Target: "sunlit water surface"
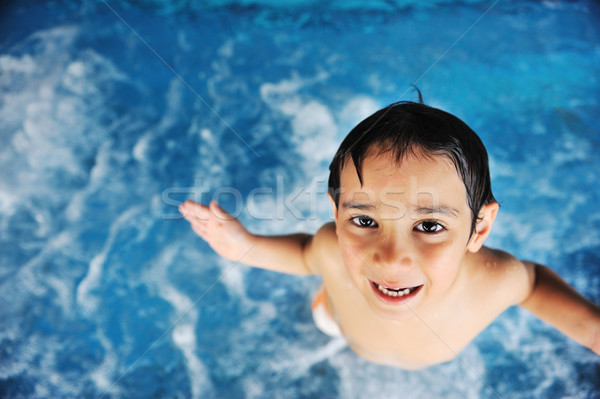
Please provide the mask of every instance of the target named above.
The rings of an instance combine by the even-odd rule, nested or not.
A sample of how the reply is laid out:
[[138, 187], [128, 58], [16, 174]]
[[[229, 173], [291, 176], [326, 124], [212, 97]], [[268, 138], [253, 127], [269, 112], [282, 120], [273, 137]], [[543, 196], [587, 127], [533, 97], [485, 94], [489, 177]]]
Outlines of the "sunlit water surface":
[[598, 2], [438, 1], [426, 7], [415, 1], [334, 2], [326, 7], [316, 1], [210, 1], [51, 1], [5, 1], [0, 7], [0, 392], [2, 398], [144, 398], [585, 398], [600, 397], [600, 358], [518, 308], [508, 310], [460, 354], [461, 359], [413, 373], [367, 363], [338, 341], [331, 341], [312, 325], [309, 302], [320, 281], [254, 270], [220, 259], [179, 219], [175, 205], [187, 197], [203, 201], [216, 197], [255, 233], [312, 232], [331, 217], [325, 193], [328, 162], [348, 130], [370, 112], [399, 99], [417, 99], [409, 84], [417, 83], [427, 103], [455, 113], [480, 134], [490, 153], [494, 191], [503, 208], [488, 244], [550, 265], [587, 297], [600, 304], [600, 89], [600, 16]]

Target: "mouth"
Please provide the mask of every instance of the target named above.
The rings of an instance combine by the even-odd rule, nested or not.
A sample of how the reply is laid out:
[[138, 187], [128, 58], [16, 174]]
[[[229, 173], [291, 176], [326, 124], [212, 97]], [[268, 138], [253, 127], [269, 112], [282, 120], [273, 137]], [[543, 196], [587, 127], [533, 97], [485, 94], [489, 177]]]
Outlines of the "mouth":
[[408, 299], [415, 296], [420, 290], [423, 286], [422, 284], [420, 285], [411, 287], [393, 288], [371, 281], [372, 286], [374, 291], [377, 295], [379, 297], [387, 302], [399, 303]]

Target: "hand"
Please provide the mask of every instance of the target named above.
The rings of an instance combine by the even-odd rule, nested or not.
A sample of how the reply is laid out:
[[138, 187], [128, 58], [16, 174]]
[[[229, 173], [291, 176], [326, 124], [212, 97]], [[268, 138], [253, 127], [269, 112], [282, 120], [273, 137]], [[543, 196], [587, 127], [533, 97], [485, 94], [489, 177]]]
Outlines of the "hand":
[[188, 222], [190, 222], [192, 229], [212, 247], [215, 252], [228, 259], [234, 261], [240, 261], [242, 257], [253, 245], [252, 236], [239, 221], [224, 210], [214, 200], [207, 206], [187, 199], [184, 203], [179, 206], [179, 211]]

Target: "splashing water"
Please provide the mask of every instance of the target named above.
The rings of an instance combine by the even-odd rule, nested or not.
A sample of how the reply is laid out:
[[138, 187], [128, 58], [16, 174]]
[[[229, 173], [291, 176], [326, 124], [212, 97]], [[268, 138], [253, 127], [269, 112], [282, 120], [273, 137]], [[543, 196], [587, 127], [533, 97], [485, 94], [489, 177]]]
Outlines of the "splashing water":
[[205, 202], [214, 197], [242, 219], [252, 231], [263, 233], [313, 231], [330, 217], [326, 195], [327, 165], [342, 138], [358, 121], [388, 103], [414, 96], [409, 84], [417, 83], [427, 102], [460, 116], [480, 134], [490, 153], [494, 192], [503, 207], [489, 244], [550, 265], [589, 299], [600, 303], [600, 199], [599, 10], [596, 2], [430, 2], [426, 7], [415, 1], [358, 2], [270, 1], [44, 1], [27, 0], [0, 5], [0, 329], [0, 396], [8, 398], [85, 397], [302, 398], [306, 397], [523, 398], [584, 398], [600, 396], [600, 359], [520, 309], [509, 309], [462, 352], [460, 360], [412, 373], [371, 364], [356, 356], [338, 340], [331, 341], [312, 325], [309, 305], [319, 280], [268, 273], [219, 259], [179, 218], [175, 205], [187, 197]]

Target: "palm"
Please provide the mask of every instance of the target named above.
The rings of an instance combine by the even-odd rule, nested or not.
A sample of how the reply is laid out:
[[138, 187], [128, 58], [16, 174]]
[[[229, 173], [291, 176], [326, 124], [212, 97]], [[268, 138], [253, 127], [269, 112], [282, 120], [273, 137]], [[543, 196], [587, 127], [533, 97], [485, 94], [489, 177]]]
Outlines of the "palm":
[[178, 208], [184, 217], [191, 225], [192, 229], [212, 247], [215, 252], [224, 257], [230, 260], [237, 261], [248, 251], [251, 246], [249, 238], [250, 234], [239, 221], [221, 208], [214, 201], [208, 206], [200, 204], [190, 200], [188, 200]]

